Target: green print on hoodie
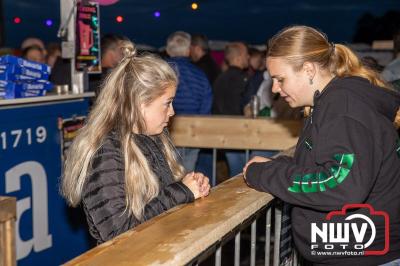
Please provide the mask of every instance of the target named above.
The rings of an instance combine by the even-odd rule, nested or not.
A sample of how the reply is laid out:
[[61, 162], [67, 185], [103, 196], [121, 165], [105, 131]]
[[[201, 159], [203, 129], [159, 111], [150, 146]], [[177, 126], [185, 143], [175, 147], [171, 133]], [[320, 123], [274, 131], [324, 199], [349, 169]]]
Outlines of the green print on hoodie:
[[307, 174], [303, 176], [299, 175], [295, 175], [294, 178], [293, 185], [287, 189], [291, 192], [298, 193], [308, 193], [313, 192], [326, 191], [326, 186], [333, 189], [344, 181], [349, 174], [354, 161], [354, 154], [335, 154], [334, 159], [338, 162], [340, 166], [334, 166], [330, 168], [331, 177], [324, 172], [314, 173]]

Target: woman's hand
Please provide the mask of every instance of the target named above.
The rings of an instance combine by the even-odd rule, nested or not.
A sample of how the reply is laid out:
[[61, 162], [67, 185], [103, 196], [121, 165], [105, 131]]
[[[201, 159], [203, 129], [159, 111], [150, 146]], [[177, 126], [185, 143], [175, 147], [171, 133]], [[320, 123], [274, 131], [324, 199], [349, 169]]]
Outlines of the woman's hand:
[[194, 173], [194, 177], [197, 181], [200, 188], [201, 196], [202, 197], [208, 196], [210, 188], [209, 179], [208, 177], [203, 174], [199, 172], [198, 173]]
[[197, 173], [191, 172], [186, 175], [182, 180], [183, 184], [184, 184], [191, 190], [194, 195], [195, 199], [199, 199], [198, 198], [207, 196], [209, 193], [210, 188], [209, 181], [208, 177], [205, 176], [201, 173]]
[[271, 161], [271, 159], [259, 156], [256, 156], [254, 157], [246, 163], [246, 164], [243, 169], [243, 176], [246, 180], [246, 173], [247, 169], [250, 164], [255, 163], [266, 162]]

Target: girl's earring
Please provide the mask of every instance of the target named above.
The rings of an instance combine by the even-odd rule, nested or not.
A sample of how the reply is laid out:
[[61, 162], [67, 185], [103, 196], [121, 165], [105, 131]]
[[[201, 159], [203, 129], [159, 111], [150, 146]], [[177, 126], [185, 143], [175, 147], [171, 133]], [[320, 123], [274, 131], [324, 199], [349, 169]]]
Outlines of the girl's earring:
[[309, 84], [312, 85], [313, 85], [313, 79], [310, 78], [309, 80]]

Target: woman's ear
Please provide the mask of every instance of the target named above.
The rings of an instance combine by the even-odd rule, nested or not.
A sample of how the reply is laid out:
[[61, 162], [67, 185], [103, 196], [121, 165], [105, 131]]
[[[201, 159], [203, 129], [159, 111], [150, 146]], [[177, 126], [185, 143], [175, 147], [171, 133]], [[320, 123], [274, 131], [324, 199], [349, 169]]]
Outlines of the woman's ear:
[[306, 61], [307, 62], [304, 62], [303, 66], [303, 70], [310, 80], [313, 80], [316, 73], [316, 67], [314, 63]]

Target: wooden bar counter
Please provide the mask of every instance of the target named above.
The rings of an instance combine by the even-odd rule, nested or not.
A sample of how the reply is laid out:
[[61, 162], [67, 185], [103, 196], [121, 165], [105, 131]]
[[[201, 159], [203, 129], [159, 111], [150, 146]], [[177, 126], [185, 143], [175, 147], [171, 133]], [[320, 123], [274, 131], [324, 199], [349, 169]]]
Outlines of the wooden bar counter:
[[99, 246], [66, 263], [66, 265], [184, 265], [218, 241], [240, 224], [255, 213], [273, 199], [272, 195], [255, 191], [246, 185], [242, 177], [239, 175], [221, 184], [213, 189], [208, 197], [197, 200], [193, 203], [179, 206]]
[[283, 150], [293, 146], [296, 144], [301, 128], [302, 122], [297, 120], [279, 120], [268, 118], [258, 118], [254, 119], [241, 116], [214, 116], [178, 116], [174, 117], [170, 128], [171, 138], [176, 146], [184, 147], [234, 149], [267, 150]]

